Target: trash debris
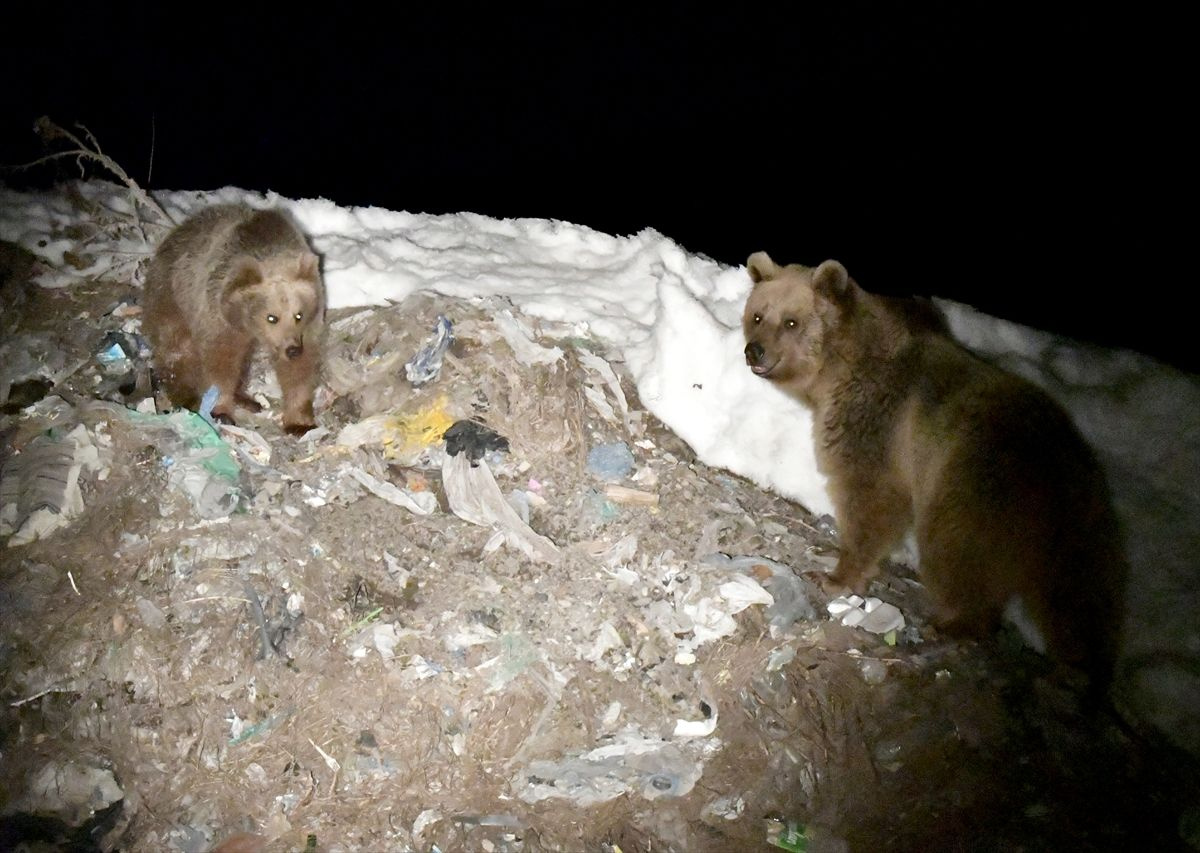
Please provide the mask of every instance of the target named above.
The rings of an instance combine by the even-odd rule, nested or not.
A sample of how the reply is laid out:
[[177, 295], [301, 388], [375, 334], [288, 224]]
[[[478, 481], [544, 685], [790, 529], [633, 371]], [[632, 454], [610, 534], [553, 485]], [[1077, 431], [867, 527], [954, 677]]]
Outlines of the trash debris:
[[[647, 616], [676, 642], [675, 662], [686, 665], [696, 662], [694, 652], [699, 646], [734, 633], [738, 626], [732, 616], [755, 604], [773, 604], [773, 598], [754, 578], [736, 573], [711, 594], [702, 595], [703, 586], [699, 577], [692, 576], [687, 590], [678, 590], [674, 608], [666, 601], [656, 602], [647, 609]], [[691, 636], [677, 639], [690, 632]]]
[[659, 494], [635, 489], [609, 483], [605, 488], [605, 497], [619, 504], [655, 507], [659, 506]]
[[779, 637], [798, 621], [816, 621], [817, 613], [810, 600], [809, 593], [811, 586], [788, 566], [760, 556], [729, 556], [717, 553], [705, 557], [703, 561], [708, 564], [746, 573], [755, 578], [767, 588], [774, 600], [766, 611], [772, 637]]
[[634, 458], [627, 444], [623, 441], [595, 446], [588, 454], [587, 463], [589, 471], [599, 477], [606, 480], [619, 480], [629, 475], [634, 465]]
[[[188, 495], [197, 514], [204, 519], [226, 518], [237, 508], [241, 495], [239, 480], [241, 468], [234, 455], [234, 448], [222, 438], [222, 433], [198, 413], [185, 409], [162, 415], [122, 409], [132, 424], [156, 436], [156, 445], [161, 455], [161, 463], [168, 472], [168, 484]], [[262, 453], [253, 439], [249, 438], [250, 430], [241, 430], [231, 434], [248, 447], [247, 454], [253, 459]]]
[[555, 563], [560, 559], [560, 550], [551, 540], [534, 532], [517, 514], [502, 495], [486, 462], [470, 463], [468, 452], [444, 457], [442, 469], [443, 485], [450, 508], [459, 517], [478, 526], [497, 526], [508, 544], [517, 548], [531, 558], [542, 562]]
[[512, 350], [518, 362], [526, 366], [554, 364], [563, 358], [563, 351], [556, 346], [546, 347], [536, 343], [533, 332], [524, 321], [515, 317], [509, 309], [503, 309], [495, 313], [494, 318], [495, 326]]
[[808, 837], [806, 827], [794, 819], [785, 821], [768, 819], [767, 824], [767, 842], [776, 847], [795, 853], [805, 853], [808, 849]]
[[895, 606], [873, 597], [864, 598], [857, 595], [837, 597], [829, 601], [826, 607], [832, 618], [837, 619], [841, 624], [853, 627], [859, 627], [876, 634], [886, 634], [904, 629], [906, 623], [902, 614]]
[[46, 764], [32, 776], [24, 787], [23, 796], [6, 804], [5, 813], [21, 812], [55, 818], [72, 828], [85, 823], [97, 813], [105, 810], [123, 800], [126, 794], [117, 782], [111, 770], [69, 761], [63, 763], [53, 762]]
[[599, 627], [599, 632], [591, 649], [583, 656], [584, 660], [595, 662], [602, 658], [608, 650], [625, 648], [625, 643], [616, 629], [607, 619]]
[[437, 497], [431, 492], [414, 492], [400, 488], [391, 483], [378, 479], [359, 467], [347, 467], [346, 473], [366, 488], [373, 494], [395, 505], [409, 510], [418, 515], [430, 515], [437, 507]]
[[220, 435], [238, 454], [244, 460], [258, 466], [270, 466], [273, 450], [269, 442], [255, 430], [228, 424], [219, 423], [217, 428]]
[[576, 353], [580, 362], [589, 372], [597, 375], [611, 394], [617, 405], [620, 415], [619, 419], [593, 376], [589, 376], [583, 392], [588, 401], [604, 419], [612, 423], [621, 423], [629, 433], [633, 431], [631, 422], [628, 402], [618, 378], [609, 363], [601, 357], [581, 347], [576, 347]]
[[137, 345], [132, 345], [128, 336], [118, 332], [109, 332], [104, 338], [97, 356], [97, 360], [108, 374], [123, 374], [132, 369], [132, 358], [137, 352]]
[[489, 691], [499, 690], [527, 670], [541, 658], [537, 649], [527, 637], [518, 633], [506, 633], [499, 638], [501, 649], [501, 653], [476, 667], [477, 672], [487, 672], [492, 670], [489, 682]]
[[406, 377], [414, 386], [418, 387], [436, 378], [440, 372], [446, 351], [454, 339], [451, 322], [445, 315], [438, 315], [433, 334], [411, 360], [405, 364]]
[[411, 415], [393, 413], [374, 415], [342, 428], [335, 440], [335, 445], [351, 449], [366, 445], [378, 446], [382, 448], [384, 458], [401, 465], [415, 465], [425, 452], [440, 442], [445, 432], [455, 421], [445, 410], [448, 404], [445, 397], [439, 397], [426, 407]]
[[715, 731], [717, 723], [717, 715], [715, 711], [707, 720], [687, 720], [677, 719], [673, 735], [677, 737], [707, 737]]
[[601, 525], [609, 523], [619, 517], [620, 511], [617, 505], [603, 494], [594, 490], [588, 490], [585, 494], [583, 500], [585, 511], [585, 517], [595, 523]]
[[739, 819], [745, 811], [745, 799], [741, 796], [727, 795], [718, 798], [706, 804], [701, 812], [701, 819], [710, 822], [715, 819], [730, 821]]
[[509, 448], [509, 440], [488, 427], [473, 421], [459, 420], [449, 427], [442, 436], [446, 443], [446, 452], [452, 457], [465, 453], [472, 466], [481, 460], [488, 452], [507, 452]]
[[643, 734], [631, 724], [615, 734], [611, 743], [577, 756], [557, 761], [533, 760], [522, 774], [525, 783], [517, 795], [525, 802], [534, 803], [553, 798], [567, 799], [582, 807], [603, 803], [629, 793], [637, 794], [648, 800], [683, 796], [690, 792], [703, 773], [701, 764], [672, 742]]
[[79, 481], [82, 470], [97, 471], [101, 469], [99, 451], [86, 427], [79, 423], [68, 434], [56, 436], [52, 433], [35, 437], [23, 449], [6, 460], [0, 470], [0, 535], [9, 535], [8, 547], [20, 546], [48, 536], [67, 525], [84, 510], [84, 504]]

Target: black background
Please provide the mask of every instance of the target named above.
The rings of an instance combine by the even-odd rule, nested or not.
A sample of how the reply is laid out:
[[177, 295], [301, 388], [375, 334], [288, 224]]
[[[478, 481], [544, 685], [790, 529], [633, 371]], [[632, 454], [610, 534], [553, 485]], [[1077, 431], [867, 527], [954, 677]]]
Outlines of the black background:
[[[737, 3], [717, 12], [686, 4], [436, 4], [425, 7], [330, 5], [321, 7], [179, 6], [160, 11], [46, 7], [11, 25], [1, 60], [5, 104], [0, 116], [0, 162], [25, 162], [43, 153], [32, 120], [45, 113], [64, 126], [82, 121], [134, 178], [155, 189], [213, 189], [226, 186], [428, 213], [468, 210], [493, 216], [562, 219], [623, 236], [651, 226], [689, 249], [732, 265], [763, 249], [779, 261], [815, 264], [834, 256], [870, 291], [942, 295], [1018, 321], [1112, 346], [1132, 347], [1195, 371], [1190, 292], [1178, 246], [1193, 233], [1194, 138], [1188, 129], [1196, 101], [1183, 21], [1144, 6], [1123, 10], [976, 3], [796, 6], [786, 14]], [[69, 164], [5, 177], [16, 187], [75, 175]]]

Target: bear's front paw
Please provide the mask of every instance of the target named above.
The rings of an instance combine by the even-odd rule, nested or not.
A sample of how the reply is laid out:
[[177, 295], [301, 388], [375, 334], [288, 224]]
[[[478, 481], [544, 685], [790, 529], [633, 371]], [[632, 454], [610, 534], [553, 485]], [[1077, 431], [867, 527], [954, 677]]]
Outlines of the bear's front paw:
[[861, 594], [861, 590], [855, 589], [853, 585], [845, 583], [836, 573], [828, 573], [820, 572], [814, 573], [817, 583], [825, 594], [831, 597], [835, 597], [852, 594]]
[[235, 397], [236, 404], [250, 412], [255, 413], [260, 413], [263, 409], [262, 405], [248, 395], [243, 393], [238, 393]]
[[318, 426], [312, 422], [305, 423], [285, 423], [283, 427], [285, 432], [290, 435], [299, 437]]

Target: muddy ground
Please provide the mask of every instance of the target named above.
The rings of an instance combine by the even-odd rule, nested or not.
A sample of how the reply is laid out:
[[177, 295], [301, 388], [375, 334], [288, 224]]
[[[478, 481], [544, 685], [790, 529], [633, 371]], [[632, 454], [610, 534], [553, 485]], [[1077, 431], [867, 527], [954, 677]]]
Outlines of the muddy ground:
[[[238, 418], [253, 433], [230, 437], [239, 472], [196, 500], [173, 474], [200, 452], [177, 418], [153, 413], [140, 357], [104, 363], [97, 354], [138, 331], [138, 289], [132, 281], [91, 281], [60, 291], [30, 285], [31, 260], [7, 245], [3, 249], [3, 340], [23, 340], [31, 375], [56, 378], [58, 384], [18, 383], [0, 424], [9, 489], [21, 458], [48, 444], [77, 452], [82, 511], [59, 530], [29, 544], [0, 544], [0, 849], [243, 850], [697, 851], [765, 849], [790, 826], [803, 834], [791, 850], [1185, 850], [1200, 837], [1194, 769], [1147, 733], [1082, 711], [1070, 684], [1008, 633], [983, 643], [954, 643], [928, 627], [922, 589], [910, 569], [896, 562], [870, 592], [903, 612], [908, 627], [882, 636], [828, 619], [825, 596], [801, 574], [823, 570], [836, 552], [836, 531], [792, 503], [694, 459], [688, 447], [641, 407], [620, 363], [596, 344], [532, 328], [538, 345], [563, 349], [553, 362], [523, 365], [496, 326], [507, 306], [420, 295], [396, 307], [333, 312], [317, 431], [299, 440], [281, 433], [277, 390], [261, 364], [251, 385], [275, 410]], [[448, 509], [441, 430], [461, 418], [488, 425], [510, 443], [482, 461], [517, 512], [560, 553], [538, 559]], [[454, 323], [455, 341], [436, 379], [414, 388], [403, 370], [442, 314]], [[606, 480], [588, 460], [595, 447], [620, 443], [632, 453], [632, 467]], [[436, 506], [422, 516], [367, 491], [362, 480], [387, 483]], [[630, 408], [626, 415], [589, 352], [610, 361]], [[773, 593], [777, 604], [732, 605], [737, 590]], [[342, 428], [363, 423], [363, 443], [353, 447]]]

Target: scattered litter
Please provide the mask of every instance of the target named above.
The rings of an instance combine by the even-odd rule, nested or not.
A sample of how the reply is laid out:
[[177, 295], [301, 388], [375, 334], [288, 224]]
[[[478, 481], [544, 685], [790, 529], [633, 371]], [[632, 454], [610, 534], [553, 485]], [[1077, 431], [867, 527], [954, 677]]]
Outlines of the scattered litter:
[[805, 853], [808, 849], [808, 837], [806, 827], [802, 824], [795, 820], [780, 821], [767, 819], [767, 842], [776, 847], [795, 853]]
[[143, 597], [139, 597], [135, 603], [136, 608], [145, 626], [151, 629], [160, 629], [166, 626], [167, 619], [166, 614], [157, 605]]
[[219, 434], [238, 454], [242, 459], [259, 466], [270, 466], [273, 451], [270, 443], [256, 431], [251, 429], [223, 423], [217, 425]]
[[747, 573], [755, 578], [768, 588], [774, 600], [767, 612], [772, 637], [779, 637], [798, 621], [816, 621], [817, 613], [810, 600], [809, 593], [811, 586], [788, 566], [761, 556], [729, 556], [718, 553], [703, 558], [705, 563]]
[[706, 703], [706, 707], [711, 709], [710, 715], [706, 719], [700, 720], [687, 720], [677, 719], [673, 735], [677, 737], [709, 737], [716, 729], [718, 716], [711, 703]]
[[607, 707], [600, 721], [602, 728], [608, 730], [615, 726], [621, 715], [623, 708], [622, 703], [614, 700]]
[[607, 484], [605, 490], [605, 497], [619, 504], [655, 507], [659, 506], [659, 494], [630, 488], [614, 484]]
[[616, 519], [621, 514], [617, 505], [603, 494], [594, 490], [588, 490], [584, 496], [585, 517], [597, 524], [606, 524]]
[[509, 309], [503, 309], [495, 313], [493, 318], [496, 328], [510, 347], [518, 361], [525, 366], [548, 365], [558, 362], [563, 356], [563, 351], [556, 346], [546, 347], [534, 342], [534, 334], [524, 321], [515, 317]]
[[[582, 390], [586, 398], [603, 418], [612, 423], [622, 423], [628, 432], [632, 432], [628, 402], [618, 378], [609, 363], [601, 357], [581, 347], [577, 347], [576, 352], [580, 362], [589, 372], [587, 384]], [[597, 375], [611, 394], [617, 405], [620, 415], [619, 419], [606, 399], [603, 391], [598, 386], [593, 373]]]
[[859, 661], [859, 668], [864, 681], [869, 684], [877, 685], [886, 680], [887, 671], [887, 667], [885, 663], [875, 658], [863, 657]]
[[768, 673], [778, 671], [795, 659], [796, 647], [789, 645], [772, 650], [768, 656], [767, 663], [765, 668]]
[[6, 803], [6, 812], [22, 812], [56, 818], [69, 826], [81, 826], [97, 812], [102, 811], [124, 799], [125, 793], [117, 782], [111, 770], [69, 762], [62, 763], [52, 762], [45, 765], [36, 773], [25, 787], [24, 794], [18, 801]]
[[441, 820], [443, 816], [435, 809], [424, 809], [417, 817], [414, 821], [411, 832], [415, 841], [421, 842], [421, 837], [426, 829], [433, 824]]
[[412, 492], [406, 489], [402, 489], [389, 482], [378, 479], [361, 468], [348, 466], [346, 473], [366, 488], [373, 494], [395, 505], [409, 510], [418, 515], [430, 515], [437, 507], [437, 497], [432, 492]]
[[595, 446], [588, 454], [587, 463], [589, 471], [599, 477], [606, 480], [619, 480], [629, 475], [634, 465], [634, 458], [627, 444], [624, 441]]
[[632, 724], [616, 734], [612, 743], [577, 756], [557, 761], [533, 760], [522, 774], [525, 783], [517, 795], [522, 800], [530, 804], [553, 798], [571, 800], [575, 805], [585, 807], [609, 801], [625, 794], [637, 794], [648, 800], [683, 796], [690, 792], [703, 773], [701, 764], [672, 742], [643, 734]]
[[607, 651], [614, 649], [622, 649], [626, 646], [620, 635], [612, 624], [606, 620], [599, 626], [599, 633], [591, 649], [582, 657], [588, 661], [594, 662], [602, 658]]
[[436, 378], [440, 372], [446, 351], [454, 339], [451, 321], [443, 315], [438, 315], [433, 334], [416, 354], [412, 360], [405, 364], [406, 377], [414, 386], [418, 387]]
[[859, 627], [872, 633], [881, 634], [902, 630], [906, 624], [902, 613], [893, 605], [883, 602], [877, 598], [853, 595], [834, 598], [828, 602], [827, 609], [832, 618], [839, 620], [841, 624], [853, 627]]
[[11, 535], [7, 547], [21, 546], [48, 536], [67, 525], [83, 511], [84, 505], [79, 479], [83, 470], [98, 471], [102, 468], [98, 449], [85, 425], [79, 424], [64, 435], [47, 434], [35, 437], [21, 451], [7, 459], [0, 470], [0, 535]]
[[405, 670], [409, 671], [414, 674], [418, 680], [424, 680], [440, 674], [444, 672], [444, 668], [428, 660], [420, 655], [413, 654], [402, 658]]
[[395, 648], [401, 638], [396, 631], [396, 626], [392, 623], [375, 623], [372, 627], [372, 639], [375, 647], [383, 659], [389, 660], [395, 657]]
[[341, 769], [340, 763], [319, 746], [310, 738], [308, 738], [310, 744], [320, 755], [329, 769], [336, 773]]
[[376, 607], [370, 611], [363, 617], [342, 631], [343, 638], [349, 636], [378, 619], [379, 615], [383, 612], [384, 607]]
[[248, 725], [235, 713], [230, 716], [231, 729], [229, 745], [235, 746], [270, 730], [285, 721], [295, 713], [295, 707], [289, 707], [283, 711], [268, 718], [257, 724]]
[[338, 433], [335, 444], [341, 447], [351, 449], [366, 445], [382, 447], [384, 458], [402, 465], [414, 465], [419, 461], [423, 453], [441, 441], [444, 433], [455, 421], [446, 411], [447, 401], [445, 397], [439, 397], [430, 405], [411, 415], [393, 413], [374, 415], [346, 426]]
[[442, 469], [443, 485], [450, 508], [458, 517], [477, 525], [498, 527], [509, 545], [515, 547], [534, 560], [550, 563], [556, 563], [560, 557], [560, 550], [551, 540], [534, 532], [519, 516], [503, 497], [486, 462], [470, 463], [468, 452], [444, 457]]
[[446, 452], [452, 457], [464, 453], [473, 465], [484, 458], [489, 452], [507, 452], [509, 448], [509, 440], [488, 427], [473, 421], [460, 420], [450, 426], [442, 436], [446, 443]]
[[704, 596], [692, 602], [691, 595], [686, 596], [679, 610], [691, 623], [692, 639], [680, 641], [680, 649], [685, 652], [693, 652], [698, 646], [734, 633], [738, 625], [732, 616], [755, 604], [772, 604], [774, 598], [749, 576], [737, 575], [733, 579], [719, 586], [719, 595]]
[[132, 357], [137, 353], [137, 346], [130, 341], [129, 336], [117, 332], [109, 332], [104, 338], [97, 356], [97, 360], [108, 374], [125, 374], [132, 369]]
[[221, 434], [198, 414], [188, 410], [180, 410], [167, 415], [147, 415], [133, 411], [128, 412], [132, 423], [148, 431], [156, 432], [163, 465], [168, 471], [168, 484], [188, 495], [199, 517], [206, 519], [222, 518], [231, 514], [237, 507], [241, 495], [238, 485], [240, 467], [234, 456], [232, 447], [222, 439]]
[[506, 633], [500, 637], [501, 653], [477, 666], [476, 671], [483, 672], [494, 669], [490, 676], [489, 691], [499, 690], [527, 670], [540, 659], [540, 654], [529, 639], [522, 634], [514, 633]]
[[744, 812], [746, 803], [743, 796], [727, 795], [718, 798], [705, 805], [701, 812], [701, 818], [706, 820], [719, 819], [730, 821], [739, 819]]

